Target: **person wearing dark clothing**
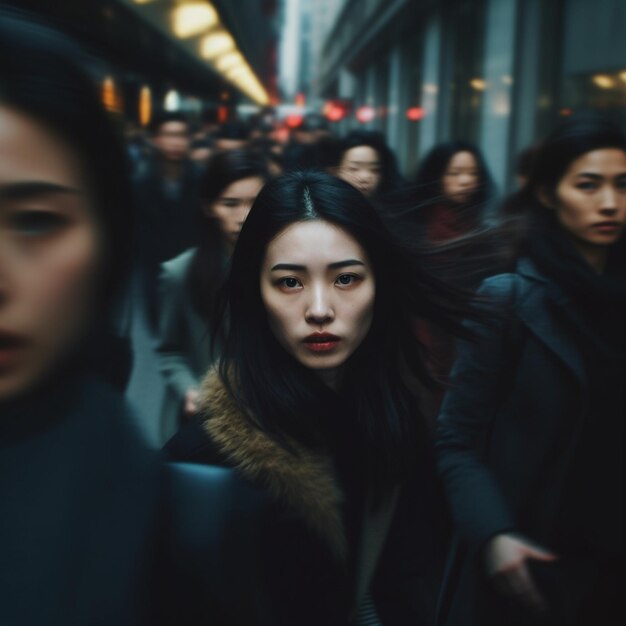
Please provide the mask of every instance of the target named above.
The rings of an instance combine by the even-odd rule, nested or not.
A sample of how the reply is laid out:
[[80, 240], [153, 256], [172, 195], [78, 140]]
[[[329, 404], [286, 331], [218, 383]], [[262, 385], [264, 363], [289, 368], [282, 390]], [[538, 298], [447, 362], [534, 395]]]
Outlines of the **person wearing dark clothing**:
[[[224, 511], [254, 510], [253, 518], [223, 525], [236, 546], [239, 532], [250, 547], [248, 553], [233, 552], [239, 562], [227, 564], [228, 570], [208, 566], [205, 601], [201, 606], [189, 601], [189, 624], [209, 624], [219, 618], [221, 624], [326, 625], [432, 623], [443, 558], [445, 518], [440, 505], [429, 436], [420, 416], [417, 381], [426, 371], [410, 323], [411, 312], [445, 318], [455, 329], [465, 307], [460, 297], [423, 272], [421, 260], [397, 243], [368, 199], [346, 182], [322, 172], [290, 173], [267, 184], [257, 198], [239, 236], [226, 289], [229, 322], [219, 366], [206, 377], [200, 396], [201, 416], [170, 439], [165, 450], [172, 461], [226, 467], [229, 479], [247, 485], [246, 491], [233, 487], [224, 503], [215, 506], [221, 519]], [[257, 607], [252, 620], [235, 594]], [[237, 572], [256, 574], [240, 583]], [[211, 528], [205, 541], [217, 544]], [[179, 580], [186, 581], [184, 566]]]
[[106, 380], [122, 384], [124, 372], [112, 371], [122, 361], [103, 362], [103, 354], [117, 359], [114, 341], [109, 341], [110, 319], [131, 258], [130, 188], [123, 151], [101, 103], [97, 89], [79, 63], [82, 52], [64, 37], [21, 12], [0, 8], [0, 504], [0, 623], [9, 626], [48, 626], [141, 625], [148, 616], [148, 594], [152, 574], [150, 558], [157, 501], [157, 463], [134, 430], [131, 416], [120, 395]]
[[439, 464], [458, 531], [450, 557], [438, 623], [450, 625], [541, 624], [576, 626], [623, 623], [625, 618], [624, 459], [626, 403], [623, 380], [626, 362], [626, 270], [623, 232], [626, 224], [626, 137], [613, 125], [592, 118], [567, 122], [542, 144], [531, 179], [516, 199], [527, 207], [531, 226], [514, 271], [487, 279], [478, 293], [493, 306], [480, 323], [470, 322], [474, 340], [462, 343], [439, 418], [437, 445]]
[[189, 158], [190, 142], [189, 124], [184, 116], [174, 113], [168, 113], [156, 118], [152, 124], [154, 153], [152, 162], [144, 173], [135, 182], [136, 225], [137, 263], [149, 321], [154, 329], [157, 318], [157, 288], [160, 265], [196, 244], [197, 218], [199, 211], [199, 195], [200, 171]]

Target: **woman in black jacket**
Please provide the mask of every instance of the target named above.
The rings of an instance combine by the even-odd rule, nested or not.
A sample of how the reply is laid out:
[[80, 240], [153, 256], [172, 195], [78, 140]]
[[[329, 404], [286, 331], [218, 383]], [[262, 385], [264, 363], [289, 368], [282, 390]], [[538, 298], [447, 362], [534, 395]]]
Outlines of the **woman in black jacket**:
[[479, 292], [497, 307], [480, 324], [470, 323], [475, 339], [462, 344], [452, 374], [452, 389], [446, 396], [439, 418], [438, 448], [439, 466], [458, 528], [441, 606], [440, 623], [452, 625], [527, 624], [618, 624], [624, 621], [624, 549], [623, 484], [626, 348], [626, 275], [624, 230], [626, 223], [626, 137], [613, 125], [592, 118], [567, 122], [541, 145], [530, 180], [517, 199], [528, 215], [527, 235], [515, 271], [488, 279]]
[[[229, 323], [219, 368], [206, 378], [201, 395], [202, 419], [181, 430], [166, 446], [172, 460], [227, 466], [232, 486], [220, 504], [206, 491], [223, 523], [204, 530], [204, 542], [218, 545], [211, 571], [206, 572], [205, 599], [188, 623], [255, 624], [398, 624], [431, 623], [439, 572], [437, 568], [442, 526], [426, 430], [420, 416], [419, 382], [427, 376], [412, 326], [413, 314], [435, 319], [455, 331], [464, 310], [462, 298], [423, 270], [422, 258], [401, 247], [391, 236], [370, 202], [352, 186], [325, 173], [303, 172], [283, 176], [265, 186], [255, 201], [235, 248], [227, 290]], [[197, 542], [181, 561], [197, 567]], [[180, 578], [183, 593], [189, 589], [187, 578]], [[193, 594], [188, 594], [188, 606], [194, 610]], [[221, 531], [223, 541], [210, 538]]]
[[13, 626], [114, 624], [132, 626], [143, 622], [149, 570], [148, 561], [156, 483], [153, 462], [133, 428], [126, 405], [108, 381], [106, 373], [112, 369], [108, 320], [130, 258], [129, 184], [124, 167], [124, 152], [117, 142], [94, 85], [77, 64], [82, 53], [61, 35], [8, 10], [0, 10], [0, 507], [0, 623]]

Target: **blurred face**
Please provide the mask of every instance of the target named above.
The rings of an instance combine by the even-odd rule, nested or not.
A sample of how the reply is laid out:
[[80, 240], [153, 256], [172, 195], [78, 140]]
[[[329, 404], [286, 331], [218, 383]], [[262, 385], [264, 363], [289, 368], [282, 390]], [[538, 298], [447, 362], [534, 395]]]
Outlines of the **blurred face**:
[[36, 121], [12, 109], [0, 105], [0, 402], [28, 392], [56, 369], [61, 361], [80, 339], [92, 315], [102, 261], [101, 229], [83, 178], [78, 158], [65, 143]]
[[382, 175], [382, 165], [378, 152], [369, 146], [357, 146], [346, 151], [340, 164], [338, 176], [358, 189], [366, 196], [371, 196], [377, 189], [380, 184]]
[[355, 239], [342, 229], [325, 221], [318, 220], [294, 223], [281, 232], [268, 246], [261, 270], [261, 293], [272, 331], [283, 348], [304, 366], [315, 370], [329, 386], [336, 386], [343, 365], [359, 346], [369, 331], [372, 321], [375, 296], [375, 285], [373, 269], [364, 250]]
[[557, 185], [553, 199], [543, 198], [543, 202], [555, 210], [558, 221], [573, 237], [578, 247], [584, 250], [589, 248], [606, 247], [616, 243], [623, 234], [626, 222], [626, 154], [619, 149], [608, 148], [591, 151], [574, 160]]
[[443, 193], [446, 199], [455, 204], [464, 204], [470, 201], [479, 186], [479, 170], [477, 161], [473, 154], [467, 151], [463, 151], [455, 154], [450, 161], [447, 166], [442, 179], [442, 183]]
[[228, 243], [235, 245], [244, 222], [256, 197], [265, 183], [264, 179], [260, 177], [249, 177], [234, 182], [224, 189], [216, 201], [205, 206], [205, 211], [208, 216], [217, 220], [221, 231]]
[[188, 125], [182, 121], [169, 121], [160, 125], [160, 126], [152, 141], [155, 146], [165, 160], [177, 162], [186, 159], [189, 153], [191, 140]]

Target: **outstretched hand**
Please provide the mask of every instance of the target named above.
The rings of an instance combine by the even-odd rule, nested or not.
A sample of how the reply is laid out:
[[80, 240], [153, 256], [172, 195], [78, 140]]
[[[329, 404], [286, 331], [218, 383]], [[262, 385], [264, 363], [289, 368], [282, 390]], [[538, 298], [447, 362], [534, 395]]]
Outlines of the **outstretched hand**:
[[485, 551], [485, 559], [487, 572], [497, 589], [502, 593], [520, 602], [531, 609], [542, 611], [547, 608], [546, 601], [539, 591], [530, 573], [527, 561], [532, 560], [547, 562], [554, 562], [558, 557], [544, 548], [534, 545], [531, 541], [513, 534], [502, 534], [494, 537], [487, 543]]

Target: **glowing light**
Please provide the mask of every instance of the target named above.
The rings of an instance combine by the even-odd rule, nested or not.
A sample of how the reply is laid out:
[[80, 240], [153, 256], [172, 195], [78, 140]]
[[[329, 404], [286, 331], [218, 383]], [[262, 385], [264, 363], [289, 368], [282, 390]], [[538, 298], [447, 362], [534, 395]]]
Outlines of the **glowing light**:
[[376, 111], [373, 107], [368, 105], [364, 105], [357, 109], [355, 115], [358, 121], [364, 124], [370, 122], [374, 119], [376, 115]]
[[297, 128], [301, 125], [303, 120], [303, 116], [298, 114], [290, 114], [285, 118], [285, 122], [286, 126], [293, 129]]
[[426, 83], [428, 84], [424, 84], [423, 89], [424, 93], [431, 94], [437, 94], [438, 92], [438, 86], [434, 84]]
[[424, 118], [426, 114], [425, 110], [421, 107], [410, 107], [406, 112], [406, 116], [408, 120], [413, 121], [419, 121]]
[[345, 107], [333, 101], [328, 101], [324, 106], [322, 111], [324, 115], [329, 121], [334, 122], [339, 122], [345, 117], [346, 113]]
[[505, 85], [509, 86], [513, 85], [513, 83], [514, 81], [512, 76], [508, 75], [503, 75], [501, 78], [501, 82]]
[[217, 25], [219, 21], [218, 14], [211, 4], [204, 2], [192, 2], [177, 6], [172, 13], [172, 28], [176, 36], [180, 38], [187, 38], [197, 35]]
[[621, 81], [626, 82], [626, 71], [623, 71], [619, 73], [619, 77]]
[[487, 89], [487, 82], [483, 79], [477, 78], [473, 78], [475, 79], [470, 80], [470, 86], [474, 89], [478, 91], [483, 91]]
[[592, 80], [594, 84], [598, 87], [602, 89], [610, 89], [615, 87], [615, 80], [611, 77], [607, 75], [595, 75]]
[[215, 61], [214, 64], [216, 68], [219, 72], [225, 73], [234, 68], [244, 66], [245, 62], [243, 58], [240, 53], [236, 52], [230, 52], [218, 57]]
[[229, 52], [235, 48], [235, 44], [233, 39], [227, 32], [217, 32], [208, 35], [202, 39], [200, 46], [200, 52], [202, 57], [208, 60], [211, 60], [225, 53]]
[[164, 100], [164, 107], [166, 111], [176, 111], [180, 110], [181, 102], [179, 93], [175, 90], [171, 90], [166, 93]]
[[306, 98], [304, 94], [302, 93], [297, 93], [295, 97], [295, 101], [294, 101], [296, 106], [301, 106], [301, 107], [305, 106], [306, 102]]
[[139, 4], [147, 4], [154, 1], [155, 0], [133, 0], [134, 3]]
[[121, 98], [118, 92], [118, 90], [113, 78], [108, 75], [103, 81], [101, 91], [101, 97], [104, 107], [109, 111], [119, 113], [122, 109], [122, 105]]
[[565, 107], [567, 108], [563, 108], [559, 111], [559, 115], [567, 117], [567, 116], [571, 116], [573, 114], [573, 110], [571, 108]]
[[152, 116], [152, 95], [150, 87], [146, 86], [143, 86], [140, 91], [139, 96], [139, 102], [138, 106], [139, 112], [139, 121], [141, 126], [146, 126], [150, 123]]

